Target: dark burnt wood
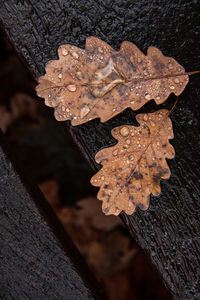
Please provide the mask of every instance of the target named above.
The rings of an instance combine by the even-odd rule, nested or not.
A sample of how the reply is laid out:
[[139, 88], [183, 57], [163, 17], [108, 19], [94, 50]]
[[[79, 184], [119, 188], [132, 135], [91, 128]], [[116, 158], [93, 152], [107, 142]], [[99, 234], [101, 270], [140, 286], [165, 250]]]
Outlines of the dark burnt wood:
[[[48, 60], [57, 58], [56, 51], [59, 45], [67, 43], [83, 47], [87, 36], [94, 35], [104, 40], [117, 49], [124, 39], [133, 42], [144, 51], [151, 45], [156, 46], [163, 51], [165, 55], [172, 56], [189, 71], [200, 70], [199, 63], [200, 56], [199, 45], [199, 37], [200, 31], [199, 20], [200, 2], [195, 0], [167, 1], [147, 0], [130, 1], [119, 0], [115, 1], [91, 0], [64, 1], [58, 0], [38, 1], [34, 0], [24, 1], [1, 1], [0, 19], [4, 30], [18, 53], [36, 78], [44, 73], [45, 64]], [[152, 197], [149, 210], [144, 212], [138, 209], [136, 213], [131, 216], [121, 215], [129, 230], [143, 250], [148, 254], [152, 262], [159, 271], [175, 299], [200, 299], [200, 267], [200, 222], [199, 218], [200, 200], [199, 194], [200, 186], [199, 176], [200, 170], [199, 157], [200, 135], [199, 125], [200, 115], [200, 101], [199, 74], [192, 77], [172, 115], [175, 137], [172, 142], [176, 151], [176, 156], [174, 160], [169, 161], [172, 174], [171, 178], [162, 182], [162, 193], [158, 198]], [[94, 162], [94, 154], [99, 150], [115, 143], [109, 132], [115, 126], [123, 124], [135, 124], [135, 112], [128, 110], [103, 125], [97, 120], [74, 128], [67, 123], [68, 128], [77, 144], [95, 171], [101, 167]], [[148, 111], [158, 109], [152, 102], [139, 111]], [[173, 100], [171, 96], [166, 105], [160, 107], [171, 107]]]
[[10, 152], [2, 133], [0, 131], [0, 199], [1, 217], [0, 228], [1, 250], [1, 261], [0, 265], [1, 275], [1, 289], [0, 291], [1, 299], [76, 299], [106, 299], [104, 293], [96, 281], [80, 254], [59, 222], [50, 207], [37, 187], [28, 179], [28, 175], [17, 165], [15, 160]]

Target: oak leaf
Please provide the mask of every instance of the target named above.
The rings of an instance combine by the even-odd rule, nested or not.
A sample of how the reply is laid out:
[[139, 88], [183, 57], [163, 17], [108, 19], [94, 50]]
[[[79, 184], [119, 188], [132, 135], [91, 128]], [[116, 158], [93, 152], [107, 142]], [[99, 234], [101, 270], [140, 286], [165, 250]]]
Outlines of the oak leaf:
[[100, 190], [96, 198], [103, 201], [102, 210], [107, 215], [118, 215], [122, 210], [131, 215], [135, 210], [137, 206], [144, 210], [148, 209], [150, 194], [157, 196], [161, 193], [160, 183], [160, 179], [168, 179], [170, 176], [170, 170], [166, 161], [166, 158], [172, 159], [175, 154], [173, 146], [169, 143], [169, 139], [173, 139], [173, 133], [172, 124], [170, 119], [168, 110], [160, 110], [153, 113], [143, 114], [138, 114], [136, 118], [140, 126], [135, 126], [125, 125], [117, 127], [112, 130], [113, 137], [118, 140], [117, 144], [111, 147], [102, 150], [97, 153], [95, 158], [97, 163], [101, 163], [103, 167], [92, 177], [91, 182], [94, 186], [99, 186]]
[[46, 75], [39, 77], [39, 84], [36, 88], [37, 94], [45, 99], [45, 104], [55, 108], [55, 117], [59, 121], [71, 120], [72, 125], [78, 125], [95, 118], [100, 118], [103, 123], [118, 114], [128, 107], [137, 110], [150, 100], [153, 99], [159, 104], [164, 102], [172, 92], [176, 95], [180, 95], [188, 82], [188, 78], [183, 67], [176, 62], [173, 58], [165, 57], [160, 50], [154, 47], [149, 47], [146, 56], [131, 42], [124, 41], [121, 45], [120, 50], [116, 51], [100, 39], [93, 37], [86, 38], [86, 46], [85, 50], [68, 44], [60, 46], [58, 50], [59, 59], [50, 61], [46, 64]]

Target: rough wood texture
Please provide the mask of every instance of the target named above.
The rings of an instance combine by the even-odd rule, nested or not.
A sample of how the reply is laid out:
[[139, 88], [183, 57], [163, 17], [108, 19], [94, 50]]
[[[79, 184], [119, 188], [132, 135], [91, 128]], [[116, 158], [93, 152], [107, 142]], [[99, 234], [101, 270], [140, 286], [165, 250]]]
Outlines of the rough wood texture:
[[[70, 43], [79, 47], [84, 47], [85, 37], [94, 35], [104, 40], [117, 50], [124, 39], [133, 42], [144, 52], [150, 44], [157, 47], [166, 55], [173, 57], [184, 66], [187, 71], [193, 71], [199, 69], [200, 50], [199, 37], [200, 32], [199, 19], [200, 2], [196, 0], [164, 1], [155, 0], [127, 1], [121, 0], [113, 1], [89, 0], [69, 1], [55, 0], [41, 1], [31, 0], [27, 1], [1, 0], [1, 7], [0, 18], [5, 31], [19, 54], [27, 63], [33, 74], [37, 77], [43, 74], [46, 61], [57, 58], [56, 51], [58, 46], [65, 43]], [[199, 157], [200, 133], [199, 129], [200, 111], [199, 106], [200, 100], [199, 75], [192, 77], [172, 115], [175, 137], [172, 142], [176, 151], [176, 158], [168, 163], [172, 173], [171, 179], [162, 182], [162, 194], [157, 198], [152, 197], [149, 210], [143, 212], [139, 210], [132, 216], [121, 215], [130, 232], [136, 239], [140, 245], [150, 256], [152, 262], [161, 273], [166, 284], [170, 289], [175, 299], [200, 299], [199, 269], [200, 261], [200, 223], [199, 216], [200, 202], [199, 195], [200, 183], [199, 178], [200, 170]], [[135, 113], [128, 110], [103, 125], [97, 119], [75, 128], [68, 126], [72, 135], [95, 170], [101, 167], [94, 162], [94, 156], [97, 151], [116, 142], [111, 136], [110, 131], [113, 127], [125, 124], [135, 124]], [[156, 107], [151, 103], [139, 112], [146, 112]], [[168, 101], [169, 107], [173, 101]]]
[[95, 280], [72, 242], [58, 221], [40, 192], [31, 182], [28, 182], [26, 174], [19, 176], [14, 169], [13, 164], [7, 156], [8, 152], [5, 141], [0, 131], [0, 196], [1, 202], [0, 206], [1, 212], [0, 236], [1, 242], [1, 261], [0, 265], [1, 275], [1, 289], [0, 294], [2, 299], [83, 299], [106, 299], [102, 291]]

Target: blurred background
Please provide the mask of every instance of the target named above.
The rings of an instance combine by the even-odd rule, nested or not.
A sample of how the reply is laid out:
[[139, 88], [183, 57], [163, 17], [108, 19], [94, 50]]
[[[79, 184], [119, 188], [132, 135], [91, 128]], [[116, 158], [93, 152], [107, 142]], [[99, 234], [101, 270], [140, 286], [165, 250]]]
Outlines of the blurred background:
[[110, 300], [167, 300], [172, 299], [163, 285], [159, 276], [149, 263], [146, 257], [125, 229], [119, 217], [109, 216], [104, 216], [101, 211], [101, 203], [96, 198], [97, 189], [90, 185], [90, 177], [94, 174], [66, 131], [64, 122], [57, 122], [53, 115], [53, 109], [46, 107], [41, 99], [37, 97], [34, 90], [36, 83], [21, 62], [13, 49], [1, 32], [0, 33], [0, 126], [19, 161], [26, 169], [29, 174], [37, 184], [54, 210], [64, 227], [103, 287]]

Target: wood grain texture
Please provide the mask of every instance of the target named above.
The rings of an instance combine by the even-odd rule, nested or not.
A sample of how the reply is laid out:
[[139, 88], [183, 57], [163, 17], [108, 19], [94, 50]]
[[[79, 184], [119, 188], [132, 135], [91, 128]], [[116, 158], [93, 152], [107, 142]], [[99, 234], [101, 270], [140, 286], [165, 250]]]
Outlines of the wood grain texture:
[[[85, 38], [91, 35], [98, 36], [117, 50], [124, 39], [133, 42], [142, 50], [146, 51], [147, 47], [151, 45], [158, 47], [165, 55], [173, 57], [189, 71], [200, 69], [200, 42], [199, 37], [200, 31], [199, 20], [200, 2], [195, 0], [165, 1], [154, 0], [128, 1], [119, 0], [115, 1], [89, 0], [65, 1], [59, 0], [39, 1], [33, 0], [21, 1], [9, 0], [5, 1], [1, 0], [1, 7], [0, 18], [3, 27], [16, 50], [26, 63], [36, 78], [44, 73], [45, 64], [48, 60], [57, 58], [56, 51], [59, 45], [69, 43], [80, 47], [84, 47]], [[157, 198], [152, 197], [150, 207], [145, 213], [139, 210], [132, 216], [122, 214], [122, 218], [130, 231], [141, 247], [150, 257], [152, 262], [160, 272], [165, 282], [175, 299], [187, 300], [192, 299], [196, 300], [200, 299], [200, 286], [199, 282], [200, 274], [200, 221], [199, 217], [200, 201], [199, 193], [200, 187], [199, 175], [200, 171], [200, 157], [199, 153], [200, 139], [199, 123], [200, 117], [200, 98], [199, 75], [192, 77], [172, 115], [175, 138], [172, 143], [176, 151], [176, 156], [174, 160], [168, 162], [173, 176], [167, 181], [162, 182], [162, 194]], [[134, 112], [128, 110], [102, 125], [97, 119], [73, 129], [67, 122], [67, 126], [78, 145], [95, 170], [101, 167], [94, 162], [94, 156], [99, 150], [116, 142], [111, 136], [110, 132], [113, 127], [125, 124], [136, 124]], [[158, 108], [151, 102], [138, 112], [152, 111]], [[170, 97], [168, 104], [159, 106], [159, 108], [169, 108], [174, 97]]]
[[2, 299], [83, 299], [107, 299], [87, 267], [79, 253], [51, 210], [48, 204], [39, 191], [27, 178], [26, 174], [19, 175], [15, 170], [17, 165], [10, 161], [9, 152], [4, 137], [0, 131], [0, 199], [1, 221], [0, 225], [1, 255], [2, 259], [0, 264], [1, 280], [1, 289], [0, 294]]

